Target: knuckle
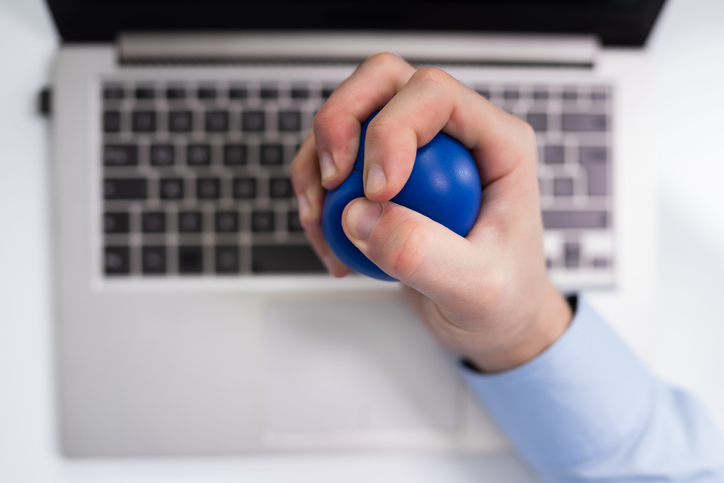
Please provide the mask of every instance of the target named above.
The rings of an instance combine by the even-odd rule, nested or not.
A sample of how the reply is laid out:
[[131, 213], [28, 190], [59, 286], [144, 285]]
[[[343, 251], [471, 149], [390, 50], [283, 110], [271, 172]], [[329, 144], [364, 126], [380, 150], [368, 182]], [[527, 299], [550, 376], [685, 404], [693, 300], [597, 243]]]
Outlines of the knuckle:
[[401, 278], [412, 278], [419, 269], [424, 264], [431, 241], [430, 235], [419, 224], [412, 222], [404, 222], [394, 231], [388, 242], [391, 245], [387, 248], [389, 255], [389, 260], [390, 266], [394, 274]]
[[519, 136], [522, 141], [529, 142], [535, 140], [535, 132], [531, 125], [525, 120], [513, 114], [503, 111], [507, 117], [510, 121], [510, 125]]
[[333, 121], [335, 113], [333, 109], [326, 103], [318, 110], [313, 119], [313, 129], [315, 133], [325, 128], [330, 125]]
[[519, 126], [521, 130], [523, 137], [528, 141], [535, 141], [535, 132], [532, 126], [528, 122], [516, 117], [519, 121]]
[[391, 68], [405, 62], [402, 58], [395, 54], [388, 52], [381, 52], [373, 55], [368, 58], [365, 62], [366, 65], [373, 68], [385, 69], [386, 68]]
[[450, 76], [441, 69], [432, 67], [426, 67], [420, 69], [413, 74], [413, 79], [417, 82], [429, 85], [433, 87], [439, 87], [437, 86], [447, 87], [450, 81]]
[[350, 113], [348, 107], [343, 104], [337, 103], [331, 105], [327, 102], [317, 113], [313, 120], [313, 131], [317, 144], [321, 143], [325, 145], [330, 142], [335, 143], [343, 143], [350, 139], [354, 138], [356, 132], [359, 128], [359, 124]]
[[399, 152], [400, 141], [403, 134], [400, 124], [393, 121], [389, 122], [384, 119], [375, 118], [368, 126], [366, 138], [365, 157], [366, 160], [373, 160], [386, 166], [386, 175], [394, 177], [395, 173], [399, 171], [401, 165], [398, 163], [400, 151]]
[[523, 148], [521, 152], [522, 157], [529, 161], [531, 159], [537, 162], [536, 137], [533, 127], [527, 122], [516, 117], [517, 121], [517, 126], [520, 132], [521, 146]]
[[393, 137], [393, 134], [396, 124], [387, 122], [382, 116], [378, 116], [368, 125], [367, 132], [367, 138], [372, 140], [376, 143], [383, 142], [389, 137]]

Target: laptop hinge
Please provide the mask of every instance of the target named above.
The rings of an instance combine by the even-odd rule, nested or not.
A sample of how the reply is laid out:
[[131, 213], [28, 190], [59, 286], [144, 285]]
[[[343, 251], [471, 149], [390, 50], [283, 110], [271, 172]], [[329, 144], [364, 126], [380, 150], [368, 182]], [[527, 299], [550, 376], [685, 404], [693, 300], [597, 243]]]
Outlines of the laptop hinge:
[[178, 63], [294, 63], [304, 62], [358, 63], [375, 53], [384, 51], [393, 52], [415, 64], [460, 64], [522, 66], [554, 66], [588, 68], [593, 67], [600, 47], [596, 36], [563, 36], [495, 35], [459, 33], [323, 33], [176, 34], [121, 34], [118, 43], [120, 61], [125, 64]]

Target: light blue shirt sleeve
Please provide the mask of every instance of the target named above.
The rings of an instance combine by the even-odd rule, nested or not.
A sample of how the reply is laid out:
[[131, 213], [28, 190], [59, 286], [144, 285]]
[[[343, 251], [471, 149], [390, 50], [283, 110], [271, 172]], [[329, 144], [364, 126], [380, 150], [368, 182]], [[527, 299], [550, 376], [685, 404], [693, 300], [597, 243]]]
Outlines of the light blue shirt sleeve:
[[465, 367], [462, 372], [470, 387], [522, 457], [529, 463], [543, 481], [560, 483], [573, 482], [724, 482], [724, 439], [707, 412], [691, 395], [671, 387], [656, 379], [583, 298], [579, 298], [573, 322], [561, 338], [543, 353], [523, 366], [498, 374], [483, 374]]

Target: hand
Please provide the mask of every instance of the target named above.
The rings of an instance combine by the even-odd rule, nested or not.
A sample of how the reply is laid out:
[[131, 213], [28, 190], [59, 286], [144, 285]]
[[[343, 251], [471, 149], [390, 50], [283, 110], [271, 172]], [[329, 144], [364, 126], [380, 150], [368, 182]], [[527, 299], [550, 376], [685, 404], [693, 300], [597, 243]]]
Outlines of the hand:
[[[417, 70], [393, 54], [377, 54], [359, 66], [335, 91], [315, 117], [313, 134], [304, 142], [292, 165], [292, 180], [300, 210], [300, 219], [314, 248], [334, 276], [343, 276], [350, 271], [332, 253], [321, 235], [320, 216], [325, 190], [337, 188], [351, 171], [359, 147], [360, 127], [376, 110], [383, 108], [368, 127], [365, 148], [364, 188], [366, 197], [350, 201], [341, 220], [346, 234], [361, 251], [387, 273], [401, 281], [426, 326], [444, 345], [466, 357], [483, 371], [494, 372], [518, 366], [538, 355], [560, 337], [572, 319], [570, 308], [546, 275], [543, 250], [543, 230], [539, 204], [535, 137], [530, 125], [499, 109], [440, 69], [428, 68]], [[402, 189], [413, 167], [417, 148], [426, 144], [441, 130], [467, 146], [478, 166], [484, 191], [480, 215], [467, 237], [461, 237], [420, 214], [389, 201]]]

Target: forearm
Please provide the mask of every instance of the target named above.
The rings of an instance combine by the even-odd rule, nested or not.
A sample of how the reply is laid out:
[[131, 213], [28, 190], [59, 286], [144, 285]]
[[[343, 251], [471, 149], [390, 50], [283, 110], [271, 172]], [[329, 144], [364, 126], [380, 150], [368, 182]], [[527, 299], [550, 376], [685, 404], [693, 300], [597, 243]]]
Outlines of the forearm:
[[472, 389], [519, 452], [546, 481], [677, 481], [691, 478], [695, 481], [724, 481], [724, 441], [707, 414], [692, 397], [658, 381], [599, 317], [585, 301], [581, 300], [574, 320], [567, 332], [547, 350], [523, 366], [500, 374], [485, 375], [466, 369], [464, 374]]

